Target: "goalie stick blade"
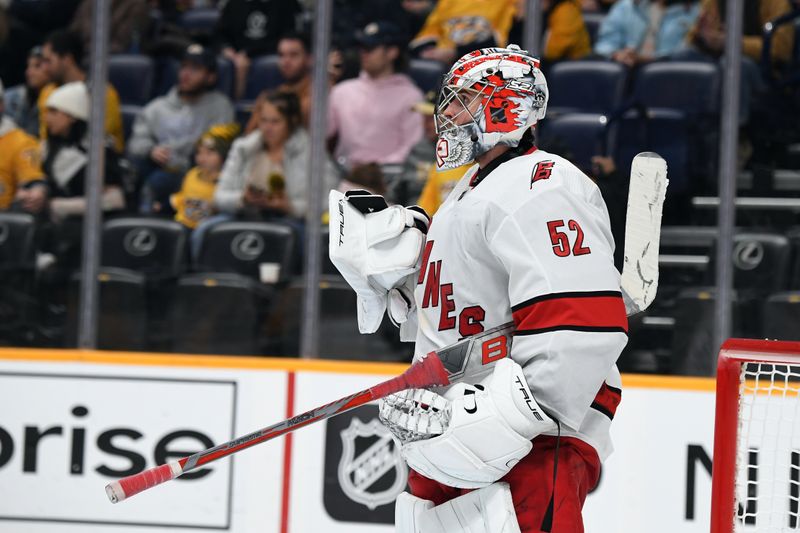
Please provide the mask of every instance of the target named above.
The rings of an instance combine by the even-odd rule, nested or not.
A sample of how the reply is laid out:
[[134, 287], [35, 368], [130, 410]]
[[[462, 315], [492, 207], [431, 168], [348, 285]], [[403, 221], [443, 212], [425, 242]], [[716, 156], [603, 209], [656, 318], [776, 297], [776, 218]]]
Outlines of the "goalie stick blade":
[[624, 261], [621, 279], [621, 286], [627, 314], [631, 315], [645, 310], [652, 302], [656, 295], [658, 284], [658, 263], [662, 212], [668, 184], [666, 161], [657, 154], [652, 152], [644, 152], [635, 156], [632, 162], [625, 233]]

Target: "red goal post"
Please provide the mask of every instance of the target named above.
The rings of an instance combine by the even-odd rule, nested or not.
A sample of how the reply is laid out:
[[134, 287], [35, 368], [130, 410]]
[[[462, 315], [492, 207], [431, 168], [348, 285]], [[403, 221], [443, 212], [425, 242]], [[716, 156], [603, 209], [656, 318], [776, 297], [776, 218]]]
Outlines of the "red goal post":
[[723, 344], [718, 357], [712, 484], [711, 533], [725, 533], [759, 531], [788, 531], [800, 528], [800, 342], [794, 342], [730, 339]]

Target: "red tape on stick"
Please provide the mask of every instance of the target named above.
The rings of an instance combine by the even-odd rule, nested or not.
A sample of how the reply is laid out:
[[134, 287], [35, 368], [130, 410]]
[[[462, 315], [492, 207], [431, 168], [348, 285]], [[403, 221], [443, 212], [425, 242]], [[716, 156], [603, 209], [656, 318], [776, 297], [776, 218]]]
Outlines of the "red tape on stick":
[[140, 473], [123, 478], [111, 483], [106, 486], [106, 492], [112, 503], [116, 503], [145, 490], [162, 483], [170, 480], [177, 476], [173, 471], [170, 464], [164, 464], [144, 471]]
[[433, 386], [442, 386], [450, 384], [448, 372], [435, 352], [431, 352], [425, 358], [411, 366], [407, 371], [395, 378], [375, 386], [370, 389], [374, 399], [381, 398], [394, 393], [410, 388], [425, 388]]

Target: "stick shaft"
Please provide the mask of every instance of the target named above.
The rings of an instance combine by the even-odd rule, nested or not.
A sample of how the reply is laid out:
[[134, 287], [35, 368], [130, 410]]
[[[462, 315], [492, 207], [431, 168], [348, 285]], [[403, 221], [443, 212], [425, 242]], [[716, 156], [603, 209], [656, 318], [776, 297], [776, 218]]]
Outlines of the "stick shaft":
[[408, 388], [421, 388], [449, 384], [447, 373], [438, 357], [433, 352], [421, 362], [413, 365], [401, 375], [367, 389], [305, 412], [283, 421], [227, 442], [170, 463], [154, 467], [137, 474], [122, 478], [107, 485], [106, 492], [112, 503], [116, 503], [213, 461], [275, 438], [300, 428], [331, 417]]

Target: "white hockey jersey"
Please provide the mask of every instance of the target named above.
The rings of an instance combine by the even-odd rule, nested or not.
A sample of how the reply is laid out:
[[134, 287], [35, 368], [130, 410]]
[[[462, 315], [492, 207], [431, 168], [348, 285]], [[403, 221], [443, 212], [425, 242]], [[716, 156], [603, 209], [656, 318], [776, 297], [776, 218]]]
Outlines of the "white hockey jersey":
[[527, 380], [540, 406], [561, 423], [561, 435], [577, 437], [595, 447], [602, 461], [612, 452], [609, 427], [621, 398], [621, 381], [615, 363], [627, 341], [627, 319], [620, 289], [620, 277], [613, 260], [614, 245], [606, 206], [596, 185], [566, 159], [534, 148], [525, 155], [520, 155], [479, 173], [477, 164], [467, 172], [437, 212], [428, 233], [415, 293], [419, 323], [415, 349], [416, 357], [513, 320], [516, 326], [510, 356], [523, 367]]

